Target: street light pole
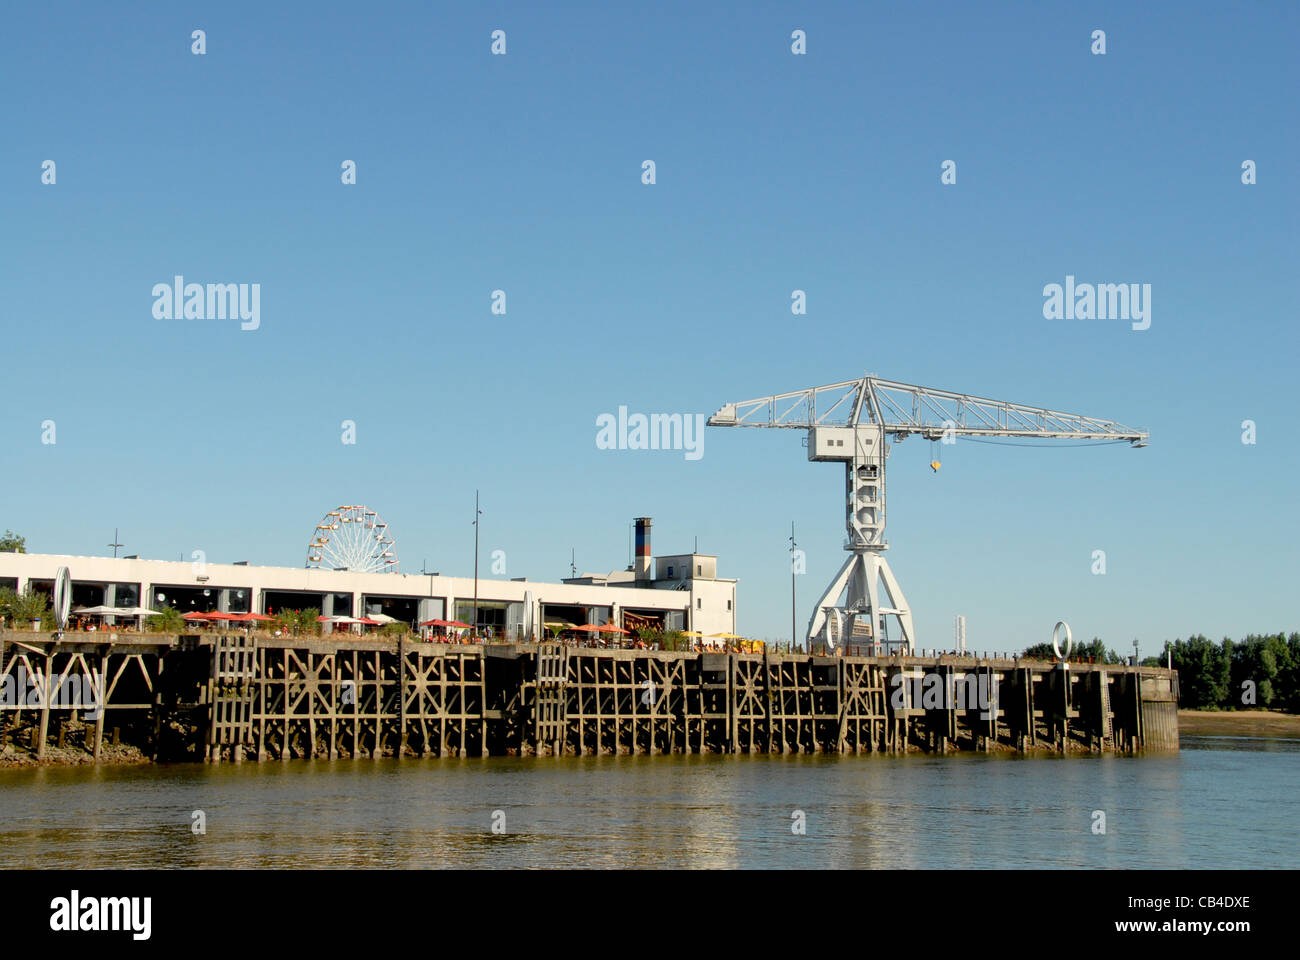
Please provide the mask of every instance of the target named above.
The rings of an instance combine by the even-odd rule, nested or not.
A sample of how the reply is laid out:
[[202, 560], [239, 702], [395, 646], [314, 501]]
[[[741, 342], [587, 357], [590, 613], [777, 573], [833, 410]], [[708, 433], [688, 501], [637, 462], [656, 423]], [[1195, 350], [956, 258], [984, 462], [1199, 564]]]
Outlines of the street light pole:
[[474, 602], [473, 631], [478, 632], [478, 602], [479, 540], [479, 517], [483, 514], [479, 507], [479, 491], [476, 489], [475, 518], [473, 524], [475, 528], [474, 586]]
[[115, 527], [114, 542], [108, 545], [114, 549], [113, 557], [117, 558], [117, 549], [124, 545], [118, 542], [119, 536], [118, 529]]
[[797, 631], [796, 622], [797, 618], [796, 585], [796, 572], [795, 553], [797, 546], [795, 538], [795, 526], [792, 520], [790, 541], [791, 565], [792, 603], [792, 643], [791, 652], [793, 653], [797, 638]]

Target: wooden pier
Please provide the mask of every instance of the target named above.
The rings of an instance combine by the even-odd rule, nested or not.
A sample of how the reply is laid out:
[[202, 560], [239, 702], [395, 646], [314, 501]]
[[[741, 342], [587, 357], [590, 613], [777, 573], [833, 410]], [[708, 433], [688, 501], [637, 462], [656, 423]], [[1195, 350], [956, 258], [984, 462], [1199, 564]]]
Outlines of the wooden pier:
[[[241, 634], [85, 641], [83, 633], [61, 642], [34, 634], [0, 633], [0, 679], [15, 692], [24, 682], [29, 695], [0, 703], [0, 748], [27, 719], [33, 753], [44, 755], [52, 724], [59, 728], [87, 711], [59, 696], [60, 685], [80, 674], [100, 677], [102, 710], [88, 712], [95, 727], [85, 741], [97, 760], [105, 730], [127, 726], [154, 758], [230, 761], [397, 756], [578, 755], [693, 753], [829, 753], [991, 751], [1075, 753], [1125, 753], [1177, 749], [1177, 674], [1161, 668], [962, 657], [857, 657], [600, 649], [552, 644], [451, 644], [354, 638], [279, 638]], [[34, 702], [32, 677], [44, 677], [45, 703]]]

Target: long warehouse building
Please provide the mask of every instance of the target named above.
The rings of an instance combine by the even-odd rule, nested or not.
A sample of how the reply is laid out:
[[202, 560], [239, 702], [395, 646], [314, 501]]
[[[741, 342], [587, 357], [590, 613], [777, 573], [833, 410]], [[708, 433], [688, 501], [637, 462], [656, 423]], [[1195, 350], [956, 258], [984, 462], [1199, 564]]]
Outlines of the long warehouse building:
[[[121, 558], [0, 553], [0, 588], [51, 590], [59, 567], [68, 567], [73, 586], [72, 607], [174, 607], [182, 612], [275, 613], [286, 610], [316, 608], [325, 616], [361, 617], [380, 613], [412, 626], [435, 618], [475, 623], [475, 578], [424, 574], [379, 573]], [[505, 640], [526, 640], [524, 624], [532, 620], [534, 638], [542, 636], [542, 624], [612, 624], [629, 629], [695, 630], [705, 635], [735, 633], [736, 580], [717, 577], [717, 556], [692, 553], [650, 558], [649, 518], [637, 519], [637, 554], [634, 566], [607, 574], [586, 574], [556, 582], [478, 578], [477, 628]]]

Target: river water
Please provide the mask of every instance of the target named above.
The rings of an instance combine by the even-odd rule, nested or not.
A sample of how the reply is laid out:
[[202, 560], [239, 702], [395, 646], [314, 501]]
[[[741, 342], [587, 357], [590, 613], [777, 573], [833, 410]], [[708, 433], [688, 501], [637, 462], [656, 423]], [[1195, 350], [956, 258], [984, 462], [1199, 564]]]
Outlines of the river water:
[[[0, 857], [8, 868], [410, 867], [957, 868], [1275, 868], [1300, 866], [1300, 741], [1184, 737], [1181, 753], [1143, 757], [867, 756], [699, 756], [306, 761], [255, 763], [0, 769]], [[194, 833], [194, 811], [203, 811], [206, 833]], [[1096, 810], [1105, 814], [1105, 833], [1095, 832]]]

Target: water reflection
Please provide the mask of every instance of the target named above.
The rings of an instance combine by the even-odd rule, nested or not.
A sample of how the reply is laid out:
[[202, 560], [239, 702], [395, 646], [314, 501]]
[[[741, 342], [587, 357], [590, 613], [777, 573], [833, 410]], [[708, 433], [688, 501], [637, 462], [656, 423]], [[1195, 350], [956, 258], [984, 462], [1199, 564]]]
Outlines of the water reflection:
[[[331, 868], [369, 867], [818, 868], [1148, 867], [1163, 868], [1296, 866], [1300, 845], [1290, 828], [1300, 810], [1293, 787], [1299, 742], [1187, 737], [1181, 753], [1141, 758], [897, 757], [718, 756], [423, 760], [352, 760], [229, 765], [45, 768], [0, 771], [0, 847], [8, 867]], [[190, 831], [195, 810], [206, 814], [206, 835]], [[1094, 832], [1095, 810], [1105, 814], [1105, 834]], [[801, 811], [807, 832], [794, 832]], [[504, 834], [491, 830], [504, 817]]]

